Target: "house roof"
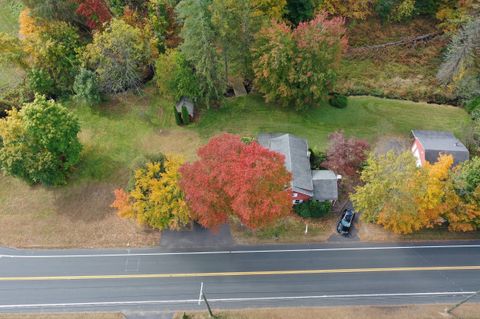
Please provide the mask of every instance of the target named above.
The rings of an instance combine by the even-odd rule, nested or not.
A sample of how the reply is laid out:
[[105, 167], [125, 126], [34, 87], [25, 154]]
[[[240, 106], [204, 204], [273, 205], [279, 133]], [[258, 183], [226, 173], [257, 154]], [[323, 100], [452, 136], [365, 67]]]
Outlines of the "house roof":
[[465, 161], [469, 159], [469, 152], [465, 145], [456, 138], [451, 132], [440, 131], [412, 130], [412, 134], [422, 145], [425, 151], [425, 159], [432, 163], [436, 162], [441, 153], [453, 155], [455, 164]]
[[338, 200], [338, 180], [337, 175], [333, 171], [329, 170], [313, 170], [311, 171], [314, 188], [314, 198], [321, 201], [326, 200]]
[[194, 117], [194, 104], [190, 99], [186, 97], [182, 97], [176, 104], [176, 108], [177, 112], [181, 113], [182, 111], [183, 106], [185, 106], [190, 116]]
[[313, 186], [308, 149], [308, 145], [306, 140], [294, 136], [290, 134], [275, 133], [271, 134], [265, 133], [267, 134], [260, 134], [257, 139], [259, 144], [273, 151], [275, 151], [285, 156], [285, 166], [288, 171], [292, 173], [292, 190], [309, 196], [313, 196]]

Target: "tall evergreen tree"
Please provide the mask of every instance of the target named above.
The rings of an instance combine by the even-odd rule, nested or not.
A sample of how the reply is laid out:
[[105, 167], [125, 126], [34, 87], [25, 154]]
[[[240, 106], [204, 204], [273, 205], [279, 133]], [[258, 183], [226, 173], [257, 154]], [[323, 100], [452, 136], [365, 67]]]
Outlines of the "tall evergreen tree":
[[179, 16], [183, 21], [181, 36], [184, 40], [181, 49], [194, 66], [199, 79], [201, 95], [206, 106], [210, 107], [212, 103], [221, 99], [226, 87], [225, 79], [216, 49], [214, 45], [216, 37], [212, 20], [211, 12], [209, 8], [212, 3], [212, 0], [186, 0], [179, 3], [177, 7]]

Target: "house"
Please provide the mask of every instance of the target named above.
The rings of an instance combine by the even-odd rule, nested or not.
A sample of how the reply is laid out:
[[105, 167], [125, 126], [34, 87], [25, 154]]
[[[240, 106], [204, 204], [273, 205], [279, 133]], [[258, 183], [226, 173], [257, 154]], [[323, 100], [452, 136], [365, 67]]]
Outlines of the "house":
[[414, 139], [411, 151], [417, 160], [417, 166], [421, 166], [428, 162], [433, 164], [437, 161], [440, 155], [445, 154], [452, 155], [454, 160], [454, 166], [469, 159], [469, 151], [451, 132], [439, 131], [411, 130]]
[[292, 203], [298, 204], [311, 199], [322, 201], [334, 201], [338, 199], [338, 191], [337, 176], [334, 172], [326, 170], [311, 170], [310, 161], [310, 154], [307, 141], [290, 134], [275, 133], [271, 134], [260, 134], [257, 139], [258, 143], [264, 147], [284, 155], [286, 168], [292, 175], [291, 190], [292, 188]]
[[182, 97], [179, 102], [176, 103], [176, 110], [181, 116], [183, 107], [185, 107], [187, 110], [191, 120], [194, 116], [194, 104], [190, 99], [186, 97]]

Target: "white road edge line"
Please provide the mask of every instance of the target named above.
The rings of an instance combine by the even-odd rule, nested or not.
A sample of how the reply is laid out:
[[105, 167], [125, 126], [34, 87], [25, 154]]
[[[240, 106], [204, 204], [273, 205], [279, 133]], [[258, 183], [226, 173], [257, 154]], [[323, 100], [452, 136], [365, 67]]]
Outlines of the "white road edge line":
[[[340, 295], [324, 295], [302, 296], [257, 297], [245, 298], [210, 298], [209, 301], [214, 302], [233, 302], [256, 301], [277, 301], [281, 300], [286, 301], [291, 300], [314, 299], [333, 299], [337, 298], [341, 299], [352, 298], [367, 298], [390, 297], [412, 297], [416, 296], [420, 297], [425, 296], [456, 296], [473, 294], [474, 292], [457, 291], [459, 292], [436, 292], [414, 293], [396, 293], [374, 294], [362, 294]], [[160, 304], [175, 304], [196, 303], [199, 301], [195, 299], [184, 299], [182, 300], [157, 300], [135, 301], [119, 301], [97, 302], [69, 303], [34, 304], [0, 305], [0, 309], [38, 308], [71, 307], [104, 306], [116, 306], [137, 305]]]
[[164, 256], [187, 255], [210, 255], [233, 254], [245, 254], [268, 253], [286, 253], [309, 252], [349, 251], [389, 250], [429, 249], [467, 248], [480, 248], [480, 245], [427, 245], [423, 246], [386, 246], [364, 247], [325, 248], [288, 249], [255, 250], [234, 250], [212, 251], [171, 252], [147, 253], [123, 253], [101, 254], [90, 254], [40, 255], [22, 255], [0, 254], [0, 258], [4, 257], [5, 258], [91, 258], [114, 257], [150, 256]]

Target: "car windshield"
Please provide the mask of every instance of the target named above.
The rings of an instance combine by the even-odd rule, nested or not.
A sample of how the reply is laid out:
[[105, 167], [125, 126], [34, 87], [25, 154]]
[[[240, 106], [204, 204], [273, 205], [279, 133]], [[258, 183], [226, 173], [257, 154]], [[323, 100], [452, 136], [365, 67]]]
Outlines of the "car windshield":
[[351, 222], [352, 217], [352, 213], [348, 212], [347, 212], [344, 218], [345, 221], [347, 222]]

